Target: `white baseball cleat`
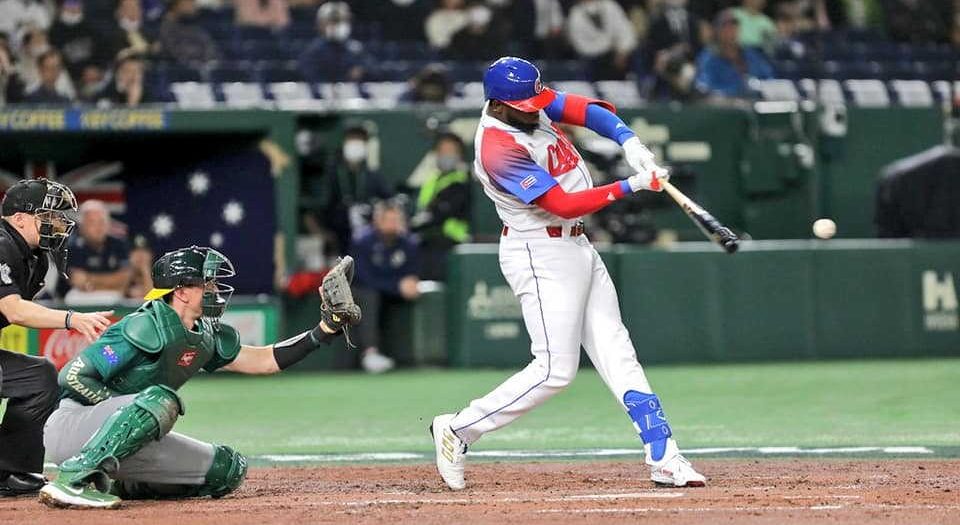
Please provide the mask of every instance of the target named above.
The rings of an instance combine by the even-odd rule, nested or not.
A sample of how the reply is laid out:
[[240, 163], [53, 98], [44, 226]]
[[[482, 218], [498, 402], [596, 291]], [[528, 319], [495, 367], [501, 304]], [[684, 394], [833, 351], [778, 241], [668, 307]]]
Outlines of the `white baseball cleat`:
[[706, 478], [695, 470], [689, 461], [684, 458], [681, 454], [677, 453], [667, 460], [659, 462], [657, 465], [651, 467], [651, 480], [658, 485], [662, 486], [679, 487], [702, 487], [706, 485]]
[[430, 431], [435, 443], [436, 453], [436, 463], [439, 474], [450, 489], [457, 491], [465, 488], [464, 468], [467, 446], [453, 431], [450, 424], [455, 414], [444, 414], [435, 417], [430, 427]]
[[647, 454], [646, 463], [651, 467], [651, 480], [659, 486], [680, 487], [702, 487], [706, 485], [706, 478], [695, 470], [689, 461], [683, 457], [675, 440], [669, 438], [661, 461], [654, 461], [651, 456], [651, 445], [644, 445]]
[[364, 370], [371, 374], [380, 374], [392, 370], [395, 366], [395, 361], [391, 358], [379, 353], [379, 351], [366, 351], [361, 359], [361, 365]]

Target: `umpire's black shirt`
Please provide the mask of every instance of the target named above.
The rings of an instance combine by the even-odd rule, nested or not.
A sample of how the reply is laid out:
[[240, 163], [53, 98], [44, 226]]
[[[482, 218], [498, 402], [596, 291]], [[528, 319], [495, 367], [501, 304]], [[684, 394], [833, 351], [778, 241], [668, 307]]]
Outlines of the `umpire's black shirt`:
[[[0, 219], [0, 298], [16, 294], [26, 299], [31, 299], [39, 292], [43, 285], [49, 262], [45, 252], [40, 249], [31, 249], [19, 232], [5, 220]], [[0, 330], [11, 323], [0, 312]]]

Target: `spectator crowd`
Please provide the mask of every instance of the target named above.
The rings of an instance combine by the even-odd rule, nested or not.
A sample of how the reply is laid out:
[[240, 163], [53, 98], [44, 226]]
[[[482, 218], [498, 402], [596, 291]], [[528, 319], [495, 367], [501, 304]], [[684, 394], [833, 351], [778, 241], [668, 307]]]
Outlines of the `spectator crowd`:
[[[411, 80], [413, 88], [402, 100], [438, 102], [449, 92], [450, 77], [476, 76], [474, 66], [508, 53], [541, 60], [572, 63], [591, 80], [636, 80], [649, 98], [687, 101], [704, 97], [749, 96], [748, 79], [774, 75], [773, 56], [809, 53], [802, 36], [829, 30], [871, 30], [894, 41], [914, 44], [935, 43], [960, 47], [960, 0], [353, 0], [0, 0], [0, 104], [85, 104], [103, 107], [128, 107], [169, 100], [168, 82], [183, 80], [234, 81], [299, 80], [313, 82]], [[385, 58], [393, 56], [436, 62], [416, 71], [393, 71]]]

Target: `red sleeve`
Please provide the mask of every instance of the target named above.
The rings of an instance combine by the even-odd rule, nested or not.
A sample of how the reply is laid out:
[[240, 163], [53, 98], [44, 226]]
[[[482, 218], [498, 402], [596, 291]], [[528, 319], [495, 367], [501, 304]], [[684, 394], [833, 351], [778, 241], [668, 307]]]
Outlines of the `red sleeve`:
[[606, 185], [568, 194], [558, 185], [552, 188], [534, 202], [543, 209], [565, 219], [572, 219], [593, 213], [602, 209], [625, 195], [623, 185], [620, 181]]

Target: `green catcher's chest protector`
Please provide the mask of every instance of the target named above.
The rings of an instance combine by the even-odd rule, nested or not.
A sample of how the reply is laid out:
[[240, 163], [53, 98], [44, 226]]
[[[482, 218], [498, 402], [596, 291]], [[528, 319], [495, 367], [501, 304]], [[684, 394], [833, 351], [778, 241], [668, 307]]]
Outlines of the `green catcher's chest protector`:
[[215, 324], [203, 318], [197, 321], [194, 330], [187, 330], [174, 310], [160, 299], [148, 302], [122, 320], [121, 334], [128, 343], [145, 354], [147, 361], [111, 379], [106, 385], [113, 390], [123, 394], [135, 394], [152, 385], [163, 385], [177, 390], [203, 367], [212, 371], [233, 361], [240, 350], [239, 335], [235, 329], [225, 324]]

